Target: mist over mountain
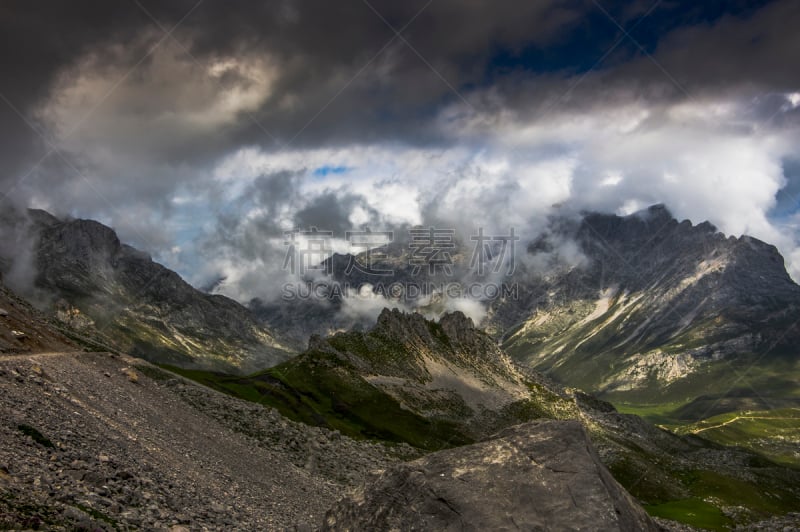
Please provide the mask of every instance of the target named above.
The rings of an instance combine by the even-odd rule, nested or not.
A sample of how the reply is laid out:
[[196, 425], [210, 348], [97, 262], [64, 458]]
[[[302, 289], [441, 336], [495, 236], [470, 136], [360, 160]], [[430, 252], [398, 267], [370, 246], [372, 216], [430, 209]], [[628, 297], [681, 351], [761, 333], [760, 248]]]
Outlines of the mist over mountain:
[[[757, 408], [792, 405], [797, 378], [796, 347], [800, 333], [796, 319], [800, 305], [800, 288], [787, 273], [784, 260], [775, 247], [748, 236], [726, 237], [710, 224], [676, 220], [665, 206], [657, 205], [625, 217], [588, 212], [580, 216], [552, 217], [543, 233], [517, 246], [513, 272], [508, 275], [510, 256], [497, 253], [483, 264], [483, 275], [479, 275], [474, 244], [460, 241], [449, 251], [451, 271], [414, 272], [409, 245], [388, 246], [370, 266], [383, 274], [375, 275], [353, 266], [371, 259], [365, 255], [332, 255], [330, 277], [307, 281], [320, 291], [285, 302], [255, 302], [253, 309], [275, 328], [298, 340], [308, 335], [363, 326], [384, 306], [393, 306], [435, 317], [448, 310], [463, 310], [496, 337], [514, 358], [561, 381], [621, 400], [644, 402], [655, 400], [684, 401], [734, 388], [740, 399], [725, 404]], [[472, 298], [465, 288], [478, 287]], [[485, 297], [488, 286], [494, 297]]]
[[800, 175], [800, 2], [789, 0], [668, 1], [568, 0], [465, 2], [442, 0], [331, 2], [316, 0], [134, 2], [6, 0], [0, 4], [0, 486], [0, 530], [330, 530], [393, 529], [626, 530], [795, 530], [800, 522]]
[[[772, 501], [755, 501], [730, 493], [709, 507], [725, 516], [732, 504], [746, 509], [735, 519], [753, 521], [768, 507], [791, 508], [795, 500], [793, 473], [748, 450], [731, 450], [689, 434], [679, 436], [653, 426], [575, 388], [579, 387], [625, 403], [677, 401], [688, 420], [747, 407], [766, 409], [797, 406], [792, 393], [797, 376], [794, 323], [800, 290], [790, 279], [775, 248], [749, 237], [727, 238], [708, 225], [679, 222], [660, 204], [628, 217], [588, 213], [579, 218], [552, 218], [546, 232], [520, 248], [521, 257], [512, 272], [510, 256], [492, 248], [482, 273], [466, 248], [453, 247], [449, 271], [418, 268], [409, 243], [396, 243], [371, 267], [393, 276], [381, 275], [382, 283], [421, 287], [418, 295], [381, 293], [374, 275], [351, 266], [366, 256], [333, 255], [323, 266], [331, 271], [305, 279], [335, 293], [278, 303], [274, 313], [264, 303], [248, 308], [222, 296], [200, 293], [144, 253], [120, 242], [112, 229], [90, 220], [61, 220], [42, 211], [31, 211], [13, 229], [23, 228], [32, 252], [28, 275], [39, 304], [58, 342], [93, 349], [111, 348], [153, 361], [227, 394], [268, 405], [293, 421], [337, 431], [354, 439], [377, 439], [429, 451], [494, 439], [503, 428], [544, 419], [582, 421], [602, 463], [623, 486], [658, 515], [676, 501], [699, 500], [715, 492], [707, 482], [734, 484], [745, 490], [771, 489]], [[440, 289], [443, 284], [488, 286], [497, 279], [515, 286], [513, 292], [492, 300], [473, 300], [480, 310], [478, 322], [453, 309], [464, 295]], [[299, 355], [286, 348], [296, 336], [313, 331], [331, 332], [338, 327], [352, 330], [325, 337], [312, 335]], [[328, 513], [326, 524], [357, 518], [359, 511], [343, 502]], [[461, 459], [446, 453], [421, 463], [438, 469]], [[753, 373], [739, 388], [731, 385], [730, 367]], [[376, 322], [368, 323], [373, 307], [388, 305], [409, 311], [382, 309]], [[363, 312], [352, 312], [352, 298], [370, 303]], [[770, 449], [776, 457], [792, 453], [776, 442]], [[378, 480], [391, 486], [402, 466]], [[15, 337], [22, 350], [42, 345]], [[672, 311], [686, 313], [686, 319], [672, 320]], [[26, 336], [42, 330], [25, 324]], [[3, 268], [14, 272], [13, 255]], [[694, 484], [689, 473], [707, 479]], [[240, 373], [270, 367], [245, 377]], [[369, 504], [387, 505], [380, 497]]]
[[26, 276], [9, 279], [13, 286], [39, 303], [41, 308], [52, 313], [64, 323], [88, 336], [103, 337], [106, 345], [145, 359], [191, 367], [214, 367], [237, 371], [250, 371], [276, 364], [293, 354], [243, 306], [224, 296], [205, 294], [190, 286], [175, 273], [152, 261], [149, 255], [120, 242], [113, 230], [95, 221], [74, 219], [63, 221], [43, 211], [32, 210], [15, 226], [21, 233], [16, 237], [30, 249], [23, 255], [10, 255], [7, 268], [12, 274], [24, 269]]
[[[282, 295], [270, 301], [253, 299], [246, 308], [223, 296], [202, 294], [137, 250], [120, 243], [113, 231], [95, 222], [76, 220], [63, 222], [41, 211], [31, 211], [21, 223], [8, 225], [30, 249], [6, 265], [7, 272], [24, 271], [29, 282], [16, 284], [33, 297], [49, 294], [42, 306], [57, 309], [62, 317], [111, 333], [124, 350], [155, 360], [186, 366], [218, 363], [253, 370], [275, 365], [306, 346], [310, 336], [368, 327], [384, 307], [395, 307], [435, 318], [449, 311], [463, 311], [498, 340], [515, 359], [558, 380], [619, 400], [640, 403], [654, 400], [687, 401], [726, 390], [739, 396], [732, 404], [755, 407], [790, 406], [796, 376], [797, 312], [800, 307], [800, 289], [786, 273], [783, 259], [774, 247], [751, 237], [725, 237], [708, 223], [696, 225], [676, 220], [662, 204], [625, 217], [594, 213], [550, 218], [546, 229], [534, 238], [499, 241], [483, 249], [463, 236], [447, 232], [447, 247], [437, 251], [442, 262], [429, 269], [407, 234], [359, 255], [330, 253], [311, 269], [283, 279]], [[747, 378], [733, 385], [743, 373]]]

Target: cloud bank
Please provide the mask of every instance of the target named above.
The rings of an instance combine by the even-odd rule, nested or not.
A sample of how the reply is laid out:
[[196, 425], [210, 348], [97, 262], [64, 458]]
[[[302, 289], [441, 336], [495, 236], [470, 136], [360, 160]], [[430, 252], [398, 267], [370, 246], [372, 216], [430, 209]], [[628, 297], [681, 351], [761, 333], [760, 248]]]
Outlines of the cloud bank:
[[729, 235], [749, 234], [778, 245], [794, 278], [800, 279], [798, 235], [800, 71], [791, 67], [800, 52], [800, 5], [790, 0], [717, 6], [692, 3], [534, 2], [357, 2], [345, 4], [279, 1], [262, 4], [133, 3], [122, 7], [90, 2], [56, 7], [28, 2], [4, 4], [0, 15], [5, 36], [21, 46], [2, 52], [11, 74], [0, 85], [3, 141], [0, 174], [6, 201], [103, 221], [200, 287], [225, 279], [215, 288], [242, 301], [277, 298], [284, 278], [285, 231], [313, 226], [338, 234], [337, 250], [348, 251], [343, 232], [354, 229], [407, 231], [413, 225], [449, 227], [466, 236], [478, 227], [501, 235], [513, 226], [523, 238], [534, 240], [550, 213], [594, 210], [627, 214], [653, 203], [665, 203], [679, 219], [708, 220]]

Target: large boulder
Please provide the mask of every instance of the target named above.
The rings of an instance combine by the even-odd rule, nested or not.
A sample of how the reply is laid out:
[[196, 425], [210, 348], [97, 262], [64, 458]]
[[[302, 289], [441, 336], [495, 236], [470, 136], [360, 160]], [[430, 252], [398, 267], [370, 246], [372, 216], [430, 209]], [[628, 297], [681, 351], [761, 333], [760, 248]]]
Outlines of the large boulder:
[[382, 473], [359, 494], [341, 501], [327, 513], [322, 530], [542, 530], [643, 531], [659, 529], [638, 504], [612, 477], [599, 460], [581, 424], [575, 421], [551, 421], [547, 420], [518, 425], [499, 433], [495, 439], [468, 446], [433, 453], [415, 461], [396, 466]]

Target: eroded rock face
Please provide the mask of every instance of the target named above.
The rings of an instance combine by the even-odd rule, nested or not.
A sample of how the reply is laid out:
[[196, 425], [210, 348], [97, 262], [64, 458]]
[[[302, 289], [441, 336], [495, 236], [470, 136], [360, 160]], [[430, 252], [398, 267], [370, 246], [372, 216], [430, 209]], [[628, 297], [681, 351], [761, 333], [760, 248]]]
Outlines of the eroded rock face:
[[341, 501], [327, 513], [321, 530], [605, 530], [642, 531], [659, 529], [642, 509], [612, 477], [600, 462], [580, 424], [576, 421], [539, 421], [510, 428], [497, 435], [496, 439], [469, 446], [433, 453], [415, 461], [396, 466], [384, 472], [358, 495]]

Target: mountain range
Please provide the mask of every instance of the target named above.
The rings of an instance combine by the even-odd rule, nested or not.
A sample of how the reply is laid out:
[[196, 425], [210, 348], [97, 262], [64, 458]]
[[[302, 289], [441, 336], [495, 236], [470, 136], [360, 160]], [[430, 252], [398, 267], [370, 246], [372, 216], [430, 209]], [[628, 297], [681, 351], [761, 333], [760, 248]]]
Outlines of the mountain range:
[[[143, 366], [144, 376], [163, 383], [180, 375], [241, 400], [269, 407], [285, 418], [357, 441], [376, 441], [425, 454], [474, 445], [491, 455], [481, 442], [494, 441], [512, 426], [545, 421], [582, 423], [600, 462], [652, 515], [722, 530], [800, 507], [797, 409], [800, 404], [800, 363], [797, 355], [800, 294], [775, 247], [749, 237], [725, 237], [707, 223], [678, 222], [662, 205], [627, 217], [590, 213], [552, 218], [544, 232], [521, 248], [515, 271], [502, 280], [515, 287], [512, 293], [481, 302], [485, 311], [477, 321], [454, 309], [461, 301], [435, 290], [415, 299], [387, 299], [378, 317], [344, 312], [350, 302], [342, 295], [317, 301], [239, 303], [221, 295], [199, 291], [140, 251], [122, 243], [112, 229], [90, 220], [61, 219], [35, 209], [16, 219], [14, 229], [29, 249], [0, 261], [0, 270], [13, 274], [27, 265], [32, 276], [22, 293], [37, 302], [37, 309], [3, 286], [0, 305], [0, 352], [10, 354], [88, 350], [129, 354], [162, 367]], [[415, 272], [406, 247], [397, 242], [375, 266], [395, 271], [384, 283], [490, 282], [474, 272], [466, 249], [453, 251], [452, 273]], [[376, 291], [376, 278], [347, 266], [365, 256], [332, 255], [329, 282]], [[356, 500], [331, 510], [326, 522], [332, 529], [357, 517], [363, 500], [390, 509], [368, 489]], [[406, 475], [396, 468], [374, 483], [380, 494], [398, 482], [394, 475]], [[434, 460], [419, 462], [424, 469], [443, 467]], [[457, 453], [444, 455], [447, 463], [460, 460]], [[235, 427], [248, 433], [251, 429], [244, 420]]]
[[[699, 224], [676, 220], [664, 205], [656, 205], [628, 216], [588, 213], [577, 216], [553, 216], [538, 236], [518, 249], [513, 276], [476, 276], [469, 247], [462, 243], [451, 252], [452, 276], [413, 271], [408, 247], [397, 243], [387, 246], [383, 258], [373, 262], [373, 270], [392, 270], [392, 277], [376, 276], [347, 266], [368, 261], [366, 255], [335, 255], [330, 258], [331, 280], [357, 291], [411, 282], [430, 291], [415, 299], [386, 300], [386, 306], [401, 306], [434, 318], [464, 302], [440, 289], [441, 283], [497, 285], [498, 280], [514, 288], [508, 295], [480, 300], [486, 311], [478, 325], [494, 337], [514, 360], [565, 385], [578, 387], [631, 409], [671, 404], [670, 419], [689, 421], [734, 410], [762, 410], [800, 407], [800, 370], [797, 347], [800, 343], [800, 287], [788, 276], [783, 259], [774, 246], [748, 236], [727, 237], [706, 221]], [[281, 331], [296, 346], [311, 334], [325, 334], [367, 325], [371, 317], [359, 318], [342, 311], [348, 302], [336, 296], [320, 301], [296, 301], [292, 305], [251, 302], [251, 307], [272, 329]]]
[[[733, 411], [800, 407], [800, 371], [796, 347], [800, 342], [800, 288], [789, 276], [775, 247], [747, 236], [726, 238], [711, 225], [677, 221], [663, 205], [657, 205], [627, 217], [594, 213], [552, 217], [541, 234], [517, 250], [516, 271], [500, 280], [515, 288], [510, 295], [472, 302], [486, 309], [478, 325], [494, 337], [513, 360], [562, 384], [581, 388], [632, 412], [648, 415], [653, 421], [685, 423]], [[352, 299], [342, 294], [327, 298], [269, 302], [253, 300], [246, 306], [221, 295], [200, 292], [142, 252], [120, 242], [113, 230], [90, 220], [60, 220], [42, 211], [30, 210], [19, 223], [32, 247], [29, 267], [36, 275], [28, 292], [73, 331], [85, 331], [84, 341], [99, 342], [156, 362], [185, 367], [247, 373], [275, 365], [304, 350], [309, 337], [369, 326], [375, 314], [347, 312]], [[401, 239], [387, 247], [373, 268], [393, 271], [392, 277], [376, 277], [350, 266], [365, 257], [335, 254], [328, 260], [331, 273], [326, 282], [359, 290], [412, 282], [425, 289], [443, 280], [464, 284], [493, 282], [474, 274], [467, 248], [452, 251], [453, 274], [447, 277], [426, 271], [415, 272], [408, 247]], [[415, 310], [432, 319], [464, 302], [435, 291], [416, 298], [384, 299], [384, 306]]]

